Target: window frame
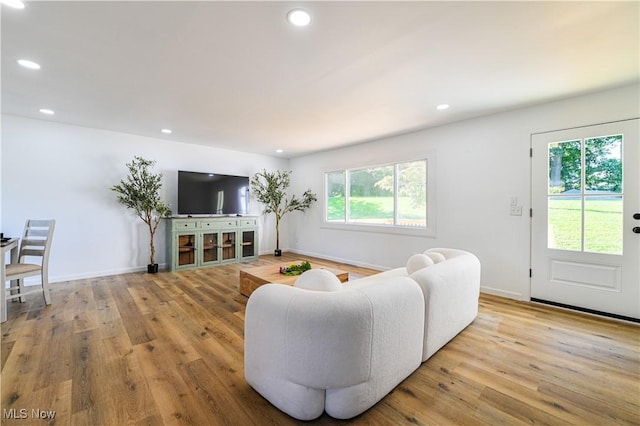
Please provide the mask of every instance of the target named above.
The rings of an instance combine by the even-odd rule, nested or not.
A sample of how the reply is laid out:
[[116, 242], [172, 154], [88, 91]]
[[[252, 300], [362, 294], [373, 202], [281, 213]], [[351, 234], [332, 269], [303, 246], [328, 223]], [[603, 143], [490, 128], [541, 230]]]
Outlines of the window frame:
[[[323, 222], [320, 228], [347, 231], [367, 232], [398, 235], [403, 235], [423, 237], [436, 237], [436, 160], [434, 152], [430, 152], [417, 158], [404, 159], [375, 164], [361, 164], [348, 167], [337, 167], [323, 170]], [[426, 161], [426, 214], [427, 222], [425, 227], [417, 226], [378, 224], [348, 222], [349, 178], [349, 172], [365, 169], [389, 166], [393, 166], [394, 172], [394, 223], [398, 216], [397, 206], [398, 201], [397, 192], [398, 179], [397, 172], [397, 165], [408, 163], [416, 161]], [[337, 172], [344, 172], [345, 182], [345, 216], [342, 222], [328, 221], [328, 174]]]

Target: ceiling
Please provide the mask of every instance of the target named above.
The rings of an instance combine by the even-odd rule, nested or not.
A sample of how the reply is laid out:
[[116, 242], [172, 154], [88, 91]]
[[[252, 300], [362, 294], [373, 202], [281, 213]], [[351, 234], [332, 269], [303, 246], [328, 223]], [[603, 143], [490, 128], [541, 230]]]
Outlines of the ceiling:
[[[284, 157], [288, 158], [502, 111], [638, 82], [640, 77], [640, 2], [282, 2], [90, 1], [30, 1], [22, 11], [1, 6], [2, 106], [3, 113], [176, 141]], [[291, 26], [284, 18], [292, 8], [304, 8], [312, 15], [311, 25], [303, 28]], [[28, 70], [16, 64], [21, 57], [40, 63], [41, 70]], [[53, 117], [40, 114], [40, 107], [55, 110]], [[451, 104], [449, 110], [436, 110], [437, 104]], [[162, 128], [172, 129], [172, 134], [159, 133]]]

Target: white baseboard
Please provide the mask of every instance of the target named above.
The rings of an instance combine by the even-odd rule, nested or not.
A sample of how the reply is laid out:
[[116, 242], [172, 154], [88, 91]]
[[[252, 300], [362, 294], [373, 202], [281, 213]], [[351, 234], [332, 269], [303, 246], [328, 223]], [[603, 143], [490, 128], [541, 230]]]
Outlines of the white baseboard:
[[[148, 271], [146, 265], [143, 266], [115, 269], [79, 274], [66, 275], [60, 276], [49, 276], [49, 282], [52, 283], [70, 281], [116, 275], [129, 273], [144, 272]], [[159, 264], [159, 270], [161, 271], [165, 270], [166, 264]], [[35, 284], [39, 283], [39, 278], [35, 278]], [[25, 280], [25, 285], [29, 285], [28, 281], [29, 279]]]
[[481, 286], [480, 291], [484, 293], [490, 294], [507, 298], [512, 299], [523, 301], [527, 301], [530, 299], [525, 298], [522, 293], [507, 291], [500, 289], [493, 288], [491, 287]]

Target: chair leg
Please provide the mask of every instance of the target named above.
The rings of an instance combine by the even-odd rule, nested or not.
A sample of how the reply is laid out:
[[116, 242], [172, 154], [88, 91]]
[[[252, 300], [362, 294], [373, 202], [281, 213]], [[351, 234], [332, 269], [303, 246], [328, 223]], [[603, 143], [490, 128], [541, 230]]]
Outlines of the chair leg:
[[[20, 294], [24, 294], [25, 292], [24, 284], [24, 280], [25, 279], [21, 278], [17, 280], [18, 282], [18, 293]], [[20, 296], [19, 299], [20, 303], [24, 303], [26, 302], [26, 298], [24, 296]]]
[[7, 307], [8, 309], [6, 298], [6, 292], [7, 294], [6, 285], [6, 277], [4, 267], [0, 271], [0, 279], [2, 282], [2, 288], [0, 288], [0, 322], [5, 322], [7, 319]]
[[45, 303], [47, 305], [51, 305], [50, 289], [49, 288], [48, 278], [44, 273], [42, 276], [42, 284]]

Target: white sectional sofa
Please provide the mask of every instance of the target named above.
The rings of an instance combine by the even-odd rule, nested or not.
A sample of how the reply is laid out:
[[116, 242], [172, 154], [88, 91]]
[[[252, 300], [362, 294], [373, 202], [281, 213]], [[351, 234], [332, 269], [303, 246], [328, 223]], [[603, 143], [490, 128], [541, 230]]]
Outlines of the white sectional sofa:
[[326, 270], [312, 270], [304, 273], [293, 287], [279, 284], [266, 284], [255, 290], [247, 302], [245, 318], [245, 378], [251, 386], [280, 410], [299, 420], [310, 420], [318, 417], [325, 411], [332, 417], [343, 419], [351, 418], [367, 410], [386, 395], [438, 350], [474, 320], [477, 315], [480, 279], [480, 264], [476, 256], [468, 252], [454, 249], [430, 249], [423, 254], [412, 256], [406, 266], [352, 281], [343, 285]]

